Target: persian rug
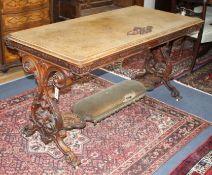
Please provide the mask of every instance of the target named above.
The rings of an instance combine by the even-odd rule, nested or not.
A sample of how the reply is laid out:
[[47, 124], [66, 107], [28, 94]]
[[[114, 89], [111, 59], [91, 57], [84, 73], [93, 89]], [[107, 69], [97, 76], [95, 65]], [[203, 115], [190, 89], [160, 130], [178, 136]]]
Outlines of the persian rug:
[[184, 76], [177, 80], [180, 81], [182, 83], [195, 88], [201, 90], [210, 94], [212, 94], [212, 62], [211, 62], [204, 66], [203, 66], [195, 71], [191, 74], [187, 75]]
[[199, 147], [184, 160], [174, 169], [170, 175], [211, 175], [212, 173], [212, 137], [211, 135], [205, 143], [204, 143]]
[[[129, 78], [133, 78], [138, 74], [146, 73], [145, 72], [144, 66], [145, 64], [145, 60], [147, 56], [148, 58], [148, 54], [147, 52], [143, 52], [143, 53], [130, 57], [122, 62], [117, 62], [111, 65], [105, 67], [104, 69], [110, 72], [112, 72], [121, 76], [127, 77]], [[189, 41], [185, 41], [185, 47], [182, 52], [179, 46], [179, 42], [177, 41], [173, 46], [172, 51], [170, 56], [173, 61], [173, 68], [171, 76], [173, 78], [179, 77], [189, 70], [190, 66], [192, 62], [192, 56], [193, 52], [192, 47], [192, 43]], [[212, 49], [210, 49], [207, 54], [201, 57], [197, 58], [196, 64], [195, 67], [198, 67], [207, 63], [212, 60]], [[160, 52], [155, 50], [154, 52], [153, 50], [153, 54], [155, 58], [161, 61], [163, 60], [162, 56]]]
[[[146, 175], [151, 174], [155, 171], [172, 156], [199, 133], [210, 125], [208, 122], [149, 97], [146, 97], [128, 106], [94, 126], [92, 123], [88, 123], [84, 129], [68, 131], [68, 135], [64, 142], [71, 147], [81, 161], [81, 164], [76, 170], [66, 162], [64, 156], [57, 148], [54, 143], [46, 145], [41, 142], [38, 132], [30, 137], [24, 137], [21, 133], [21, 129], [28, 121], [28, 117], [30, 114], [30, 105], [32, 102], [34, 91], [30, 91], [7, 99], [0, 102], [0, 174], [4, 175], [11, 174], [49, 174], [94, 175], [141, 174]], [[88, 78], [89, 81], [80, 82], [72, 86], [71, 91], [60, 96], [59, 108], [64, 112], [70, 111], [71, 107], [77, 100], [93, 94], [112, 85], [111, 83], [98, 78]]]

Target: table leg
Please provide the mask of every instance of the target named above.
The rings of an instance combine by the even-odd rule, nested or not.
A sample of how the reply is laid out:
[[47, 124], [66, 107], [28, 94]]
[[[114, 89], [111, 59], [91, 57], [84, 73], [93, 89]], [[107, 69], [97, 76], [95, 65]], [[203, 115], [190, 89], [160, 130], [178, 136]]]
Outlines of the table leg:
[[61, 69], [61, 68], [51, 64], [43, 61], [40, 59], [29, 54], [24, 53], [20, 53], [22, 60], [24, 70], [29, 73], [33, 73], [38, 84], [37, 91], [32, 104], [31, 109], [30, 123], [22, 129], [24, 135], [28, 137], [32, 135], [37, 131], [40, 133], [41, 139], [46, 145], [51, 142], [55, 142], [58, 148], [67, 156], [69, 161], [74, 167], [80, 164], [76, 156], [72, 151], [63, 141], [66, 136], [66, 130], [70, 130], [74, 128], [81, 128], [85, 127], [85, 122], [78, 117], [70, 113], [62, 115], [58, 107], [58, 97], [54, 93], [56, 88], [61, 90], [66, 87], [72, 85], [73, 81], [73, 74], [66, 70]]
[[182, 97], [181, 95], [180, 97], [180, 93], [177, 89], [177, 88], [172, 85], [171, 85], [170, 81], [171, 77], [170, 77], [172, 72], [173, 66], [173, 64], [170, 57], [171, 47], [171, 46], [166, 45], [168, 46], [161, 47], [160, 49], [162, 54], [164, 58], [165, 61], [166, 59], [166, 67], [163, 73], [162, 74], [162, 79], [164, 84], [171, 93], [171, 96], [175, 98], [176, 98], [177, 101], [183, 98]]
[[156, 73], [157, 71], [155, 66], [156, 64], [156, 60], [155, 60], [153, 55], [151, 51], [149, 49], [147, 53], [145, 56], [145, 62], [144, 69], [142, 66], [142, 69], [146, 70], [144, 72], [144, 73], [137, 74], [133, 79], [136, 79], [137, 81], [141, 81], [144, 85], [146, 87], [147, 91], [152, 91], [155, 87], [158, 84], [162, 81], [161, 77], [157, 76]]
[[151, 50], [149, 50], [149, 55], [150, 56], [146, 57], [145, 66], [146, 71], [145, 75], [139, 75], [134, 78], [137, 80], [142, 81], [147, 88], [147, 89], [152, 90], [155, 86], [157, 84], [162, 82], [168, 89], [170, 92], [171, 90], [171, 96], [175, 98], [176, 98], [177, 101], [182, 98], [179, 92], [170, 82], [172, 70], [172, 62], [170, 57], [171, 47], [168, 43], [167, 45], [163, 46], [157, 48], [160, 52], [163, 58], [163, 60], [159, 60], [154, 57]]

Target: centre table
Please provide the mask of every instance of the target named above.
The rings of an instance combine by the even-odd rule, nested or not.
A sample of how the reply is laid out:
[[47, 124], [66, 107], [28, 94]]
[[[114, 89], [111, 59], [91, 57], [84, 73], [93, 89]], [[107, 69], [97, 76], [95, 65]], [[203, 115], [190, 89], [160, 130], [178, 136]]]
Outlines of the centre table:
[[[58, 105], [59, 94], [62, 89], [72, 85], [79, 78], [89, 73], [93, 70], [130, 57], [148, 50], [150, 53], [152, 48], [158, 47], [162, 48], [172, 41], [200, 29], [203, 23], [202, 19], [182, 16], [166, 12], [145, 8], [138, 6], [129, 7], [78, 18], [12, 33], [5, 38], [6, 43], [9, 48], [16, 49], [21, 57], [24, 70], [29, 73], [33, 73], [37, 82], [37, 92], [31, 107], [30, 123], [24, 127], [23, 131], [26, 136], [30, 136], [37, 131], [40, 133], [42, 141], [47, 144], [53, 141], [58, 147], [69, 159], [73, 166], [77, 166], [80, 162], [72, 150], [62, 141], [66, 137], [67, 125], [69, 130], [76, 128], [84, 128], [85, 124], [80, 117], [74, 114], [69, 114], [65, 120], [59, 110]], [[163, 56], [166, 58], [166, 66], [161, 75], [163, 81], [168, 87], [174, 95], [179, 95], [176, 89], [169, 83], [172, 66], [168, 53], [165, 50]]]

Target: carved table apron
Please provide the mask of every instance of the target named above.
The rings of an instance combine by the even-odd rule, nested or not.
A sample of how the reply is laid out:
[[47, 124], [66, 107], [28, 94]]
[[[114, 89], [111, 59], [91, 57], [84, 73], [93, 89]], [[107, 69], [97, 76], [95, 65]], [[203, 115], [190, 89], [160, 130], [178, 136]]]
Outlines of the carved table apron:
[[156, 73], [162, 77], [162, 81], [170, 88], [174, 94], [173, 96], [179, 96], [178, 91], [168, 83], [172, 68], [172, 65], [166, 50], [165, 44], [178, 38], [182, 37], [191, 32], [199, 30], [202, 24], [201, 20], [197, 18], [192, 18], [137, 6], [133, 6], [126, 8], [79, 18], [62, 22], [39, 27], [12, 33], [5, 40], [8, 47], [18, 50], [22, 58], [23, 67], [26, 72], [34, 74], [38, 84], [37, 93], [32, 104], [31, 110], [30, 123], [22, 130], [26, 136], [31, 136], [36, 130], [40, 133], [42, 141], [46, 144], [50, 142], [54, 141], [58, 147], [68, 158], [74, 167], [80, 164], [72, 150], [62, 141], [66, 136], [66, 126], [69, 125], [68, 129], [79, 128], [83, 128], [86, 124], [80, 118], [72, 114], [66, 116], [62, 116], [57, 105], [57, 100], [58, 96], [57, 91], [73, 84], [77, 77], [82, 76], [97, 68], [102, 67], [111, 63], [122, 60], [131, 56], [141, 53], [145, 50], [150, 50], [155, 47], [161, 46], [161, 51], [166, 59], [166, 67], [162, 73]]

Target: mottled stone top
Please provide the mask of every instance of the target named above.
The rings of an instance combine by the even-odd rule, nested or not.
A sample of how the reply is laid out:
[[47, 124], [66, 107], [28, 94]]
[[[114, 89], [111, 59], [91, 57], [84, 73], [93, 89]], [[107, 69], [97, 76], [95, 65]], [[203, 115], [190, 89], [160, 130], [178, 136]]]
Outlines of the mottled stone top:
[[[187, 17], [157, 10], [144, 8], [139, 6], [133, 6], [120, 9], [88, 16], [78, 18], [56, 23], [12, 33], [8, 37], [8, 39], [30, 47], [51, 55], [70, 63], [81, 67], [92, 62], [109, 55], [151, 40], [153, 40], [163, 35], [166, 35], [194, 25], [202, 23], [202, 19]], [[148, 26], [152, 26], [152, 31], [145, 34], [127, 35], [128, 32], [133, 30], [134, 27], [145, 27]]]

